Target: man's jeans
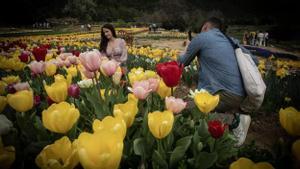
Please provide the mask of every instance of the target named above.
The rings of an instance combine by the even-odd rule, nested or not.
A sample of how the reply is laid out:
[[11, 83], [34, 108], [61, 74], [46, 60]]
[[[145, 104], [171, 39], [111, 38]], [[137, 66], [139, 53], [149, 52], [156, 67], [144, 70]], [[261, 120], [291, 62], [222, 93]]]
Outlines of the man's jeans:
[[231, 125], [234, 120], [234, 113], [243, 113], [242, 109], [241, 111], [241, 106], [244, 100], [244, 97], [238, 95], [222, 90], [220, 91], [219, 91], [215, 94], [219, 94], [220, 98], [219, 104], [218, 105], [214, 111], [217, 112], [216, 117], [217, 119], [222, 121], [223, 123]]
[[216, 112], [221, 113], [230, 112], [234, 113], [238, 113], [240, 111], [240, 107], [244, 99], [244, 97], [238, 95], [222, 90], [220, 91], [219, 91], [215, 94], [219, 94], [220, 98], [220, 99], [219, 103], [215, 110]]

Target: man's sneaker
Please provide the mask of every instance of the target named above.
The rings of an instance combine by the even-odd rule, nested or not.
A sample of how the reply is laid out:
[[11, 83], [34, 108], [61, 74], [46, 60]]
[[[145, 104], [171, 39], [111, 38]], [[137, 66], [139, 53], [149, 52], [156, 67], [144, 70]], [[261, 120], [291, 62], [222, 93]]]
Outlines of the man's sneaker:
[[240, 117], [240, 121], [238, 127], [232, 130], [235, 137], [237, 141], [236, 145], [234, 146], [240, 147], [245, 141], [249, 127], [250, 126], [251, 118], [249, 115], [245, 115], [241, 114]]

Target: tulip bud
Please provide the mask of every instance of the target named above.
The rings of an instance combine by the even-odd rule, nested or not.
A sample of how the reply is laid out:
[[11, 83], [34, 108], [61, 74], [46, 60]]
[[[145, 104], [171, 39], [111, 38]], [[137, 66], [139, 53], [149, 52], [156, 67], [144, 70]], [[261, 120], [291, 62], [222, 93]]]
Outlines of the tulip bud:
[[209, 121], [208, 124], [208, 130], [213, 138], [217, 139], [222, 137], [224, 133], [226, 127], [227, 126], [221, 123], [221, 122], [217, 120], [212, 120], [214, 121]]
[[197, 149], [200, 153], [203, 148], [203, 143], [201, 142], [200, 141], [197, 145]]
[[14, 84], [10, 84], [6, 86], [6, 89], [7, 93], [13, 94], [16, 93], [16, 89], [14, 88]]
[[78, 98], [80, 93], [80, 89], [78, 85], [77, 84], [73, 84], [69, 86], [68, 91], [68, 95], [74, 98]]
[[37, 96], [34, 96], [34, 105], [36, 106], [40, 104], [41, 102], [41, 97], [39, 95], [35, 95]]

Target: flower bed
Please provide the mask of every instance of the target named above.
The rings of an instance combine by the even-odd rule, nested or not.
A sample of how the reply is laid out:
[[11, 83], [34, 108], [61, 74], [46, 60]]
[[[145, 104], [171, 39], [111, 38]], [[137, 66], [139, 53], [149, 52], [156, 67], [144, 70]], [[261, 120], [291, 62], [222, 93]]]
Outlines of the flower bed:
[[[94, 34], [72, 34], [63, 36], [25, 37], [13, 39], [9, 42], [1, 41], [0, 78], [0, 112], [4, 127], [1, 132], [0, 157], [5, 160], [0, 163], [1, 168], [38, 168], [47, 168], [51, 167], [64, 168], [175, 168], [242, 168], [246, 165], [256, 167], [262, 165], [267, 168], [279, 165], [273, 158], [265, 159], [268, 163], [251, 159], [241, 158], [241, 149], [234, 146], [236, 141], [232, 133], [224, 122], [219, 120], [213, 110], [219, 102], [219, 96], [211, 94], [205, 91], [196, 91], [189, 97], [176, 94], [184, 87], [193, 85], [191, 78], [197, 79], [196, 61], [191, 67], [183, 68], [174, 61], [178, 54], [177, 50], [164, 49], [138, 48], [132, 47], [128, 49], [129, 54], [127, 72], [116, 62], [100, 56], [99, 51], [93, 49], [98, 45], [94, 38]], [[281, 90], [290, 92], [277, 92], [278, 85], [271, 88], [267, 92], [265, 104], [274, 103], [273, 94], [278, 98], [289, 97], [290, 101], [283, 103], [276, 103], [276, 109], [289, 106], [297, 107], [280, 110], [280, 122], [285, 130], [296, 137], [300, 135], [299, 130], [299, 124], [294, 121], [299, 118], [298, 97], [299, 62], [282, 61], [271, 57], [267, 60], [261, 60], [259, 68], [264, 75], [268, 86], [275, 85], [277, 80], [285, 86]], [[298, 142], [294, 143], [292, 151], [296, 158], [299, 158]], [[188, 107], [186, 101], [192, 101], [195, 106]]]

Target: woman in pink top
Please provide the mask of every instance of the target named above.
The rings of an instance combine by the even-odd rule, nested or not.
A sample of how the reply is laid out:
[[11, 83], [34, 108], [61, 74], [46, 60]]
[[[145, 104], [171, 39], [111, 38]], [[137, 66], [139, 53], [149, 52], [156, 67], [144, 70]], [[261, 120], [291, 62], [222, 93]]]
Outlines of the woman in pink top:
[[100, 51], [102, 55], [108, 57], [109, 59], [113, 59], [121, 63], [121, 65], [124, 65], [126, 63], [127, 59], [127, 51], [125, 39], [117, 38], [115, 30], [112, 24], [106, 24], [102, 26], [101, 30], [101, 34]]

